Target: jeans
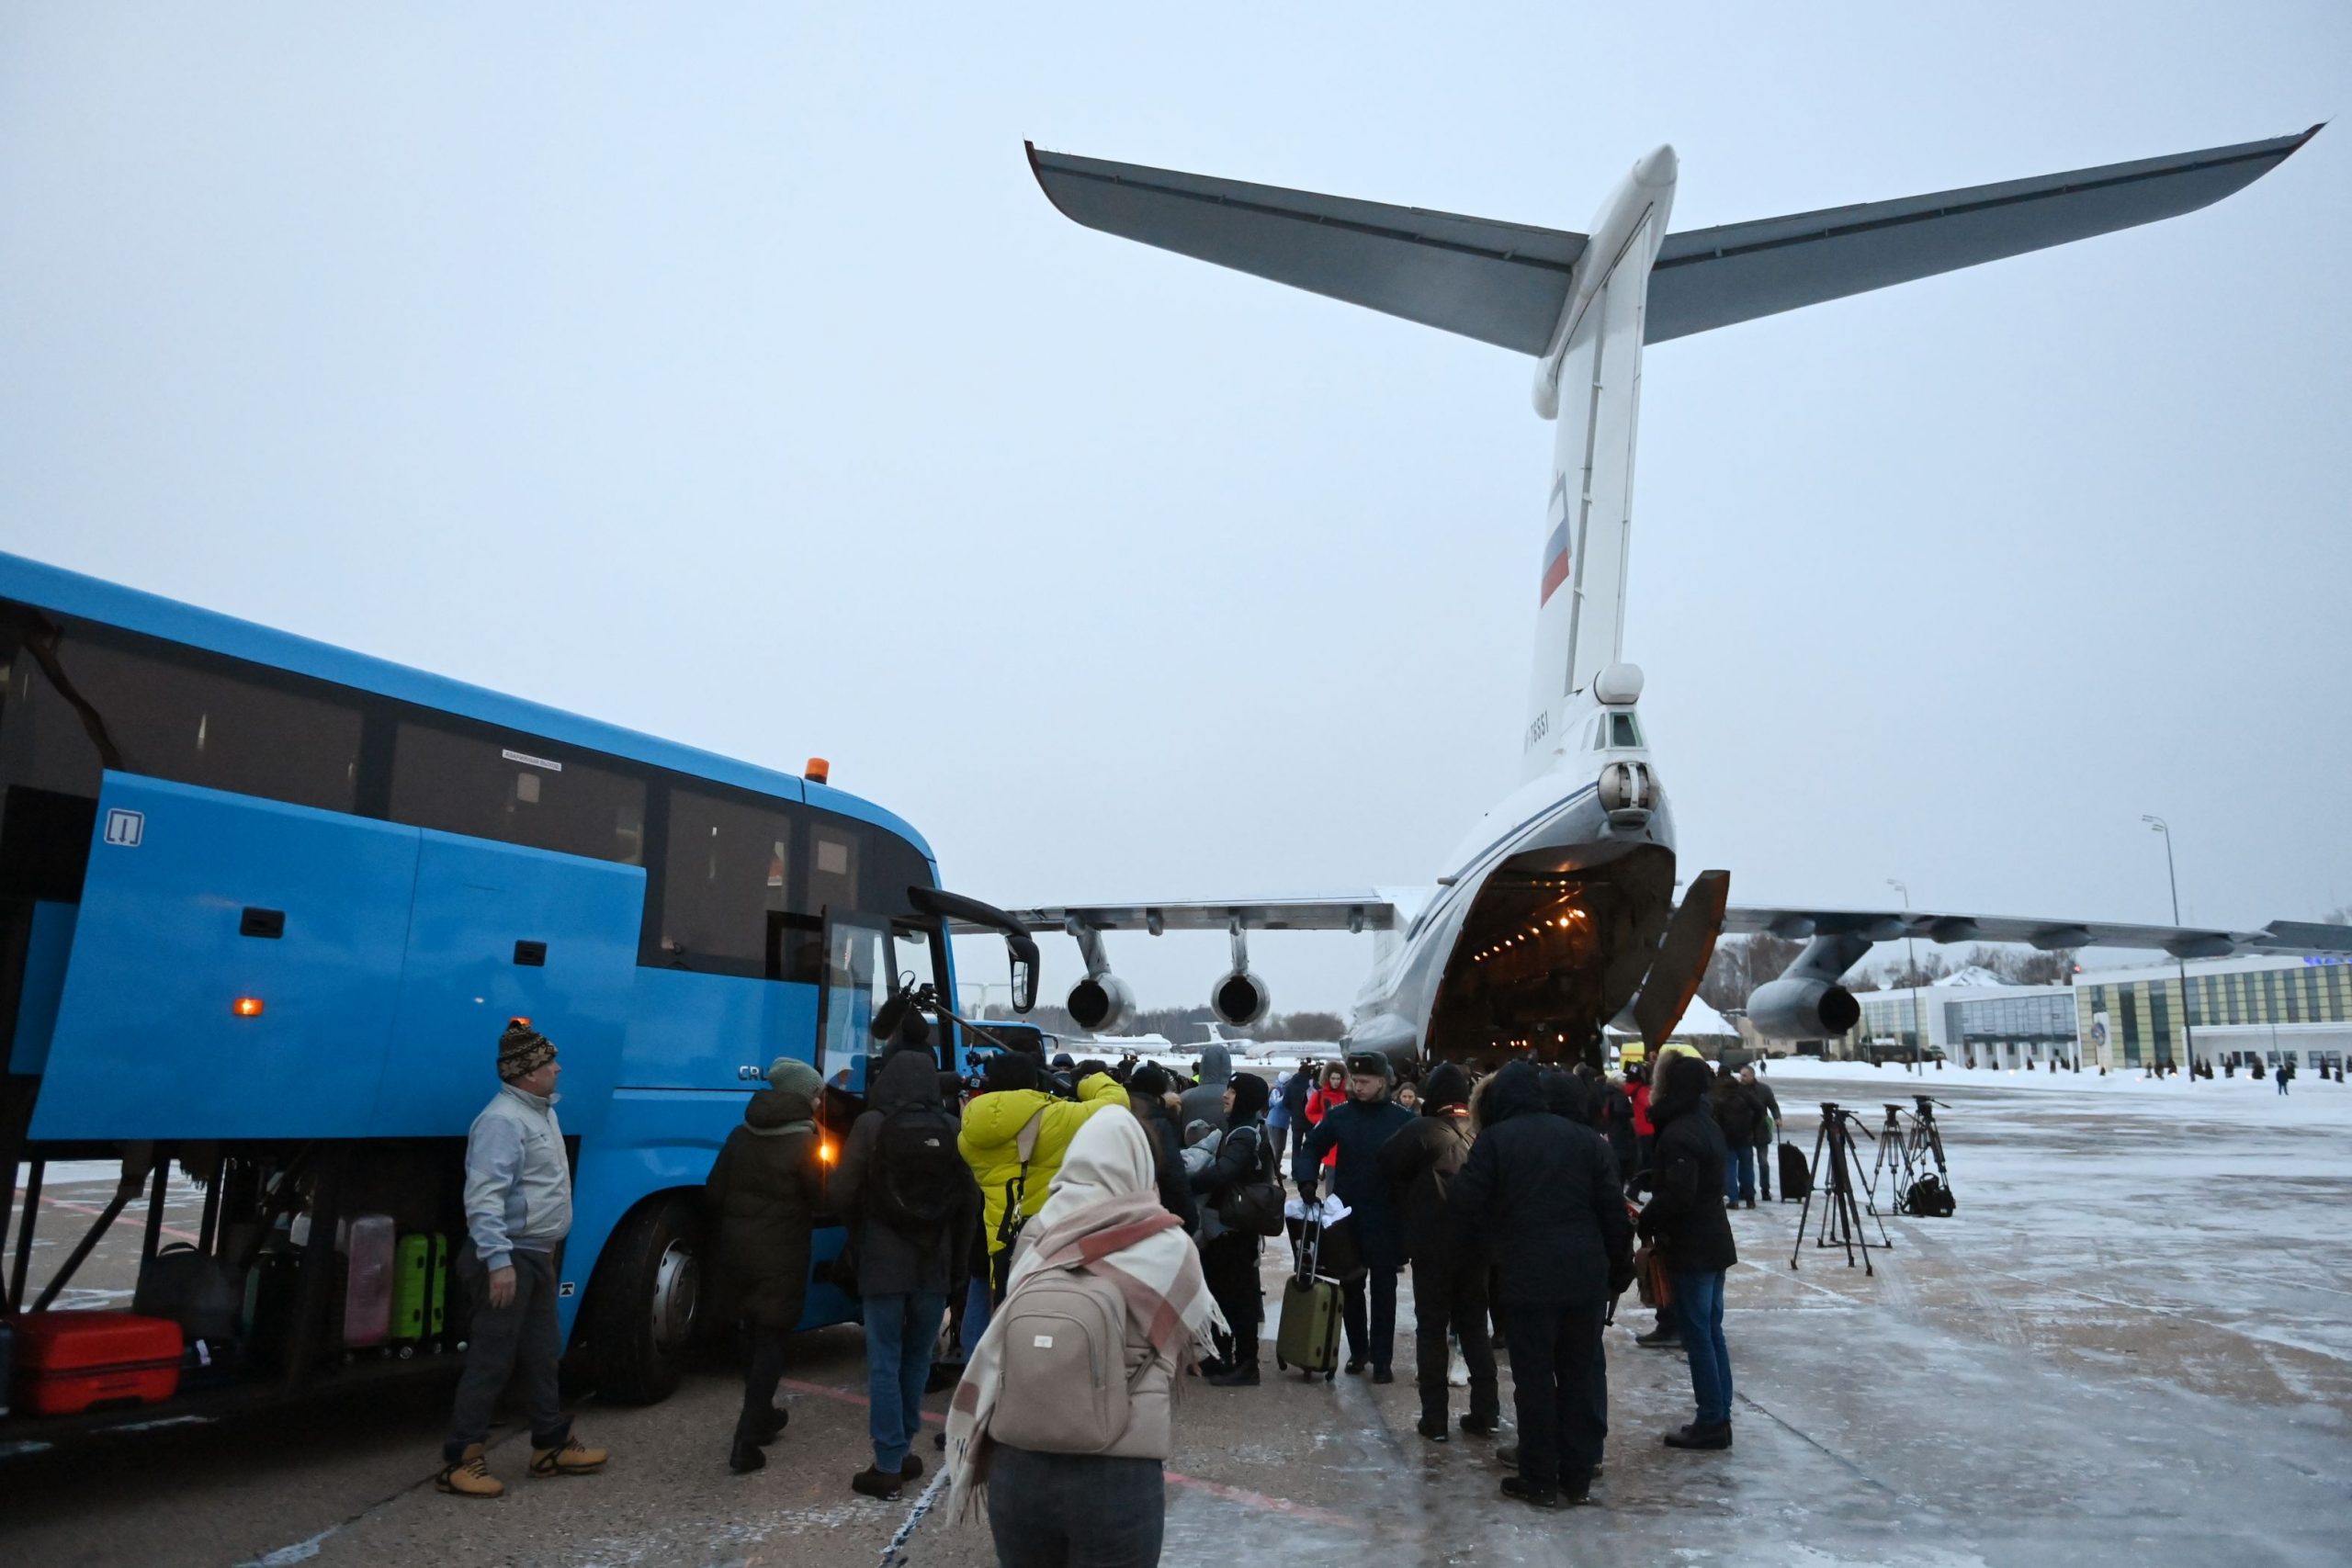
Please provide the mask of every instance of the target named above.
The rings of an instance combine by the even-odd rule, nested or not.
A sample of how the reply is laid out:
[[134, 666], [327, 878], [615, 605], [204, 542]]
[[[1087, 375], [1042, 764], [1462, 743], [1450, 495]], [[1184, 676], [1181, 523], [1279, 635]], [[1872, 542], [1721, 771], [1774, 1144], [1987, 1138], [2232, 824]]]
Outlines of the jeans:
[[1732, 1370], [1723, 1327], [1725, 1273], [1719, 1271], [1671, 1274], [1672, 1316], [1680, 1333], [1690, 1365], [1699, 1426], [1712, 1426], [1728, 1423], [1734, 1390]]
[[922, 1420], [921, 1404], [945, 1307], [944, 1293], [869, 1295], [863, 1301], [868, 1366], [869, 1430], [876, 1470], [894, 1475], [900, 1471]]
[[[1392, 1268], [1375, 1264], [1362, 1275], [1342, 1283], [1342, 1325], [1350, 1361], [1369, 1361], [1375, 1371], [1388, 1370], [1392, 1365], [1398, 1272]], [[1369, 1325], [1366, 1320], [1367, 1283], [1369, 1287]]]
[[958, 1348], [965, 1360], [969, 1362], [993, 1315], [993, 1294], [989, 1280], [984, 1278], [975, 1278], [968, 1282], [966, 1293], [964, 1314]]
[[1153, 1568], [1159, 1562], [1166, 1506], [1162, 1462], [1155, 1459], [1034, 1452], [1000, 1443], [993, 1448], [988, 1494], [989, 1522], [1000, 1568]]
[[1726, 1149], [1724, 1167], [1725, 1203], [1735, 1203], [1744, 1200], [1752, 1201], [1756, 1194], [1756, 1149], [1752, 1146]]
[[1519, 1436], [1519, 1473], [1537, 1491], [1585, 1485], [1601, 1461], [1605, 1418], [1605, 1393], [1596, 1399], [1595, 1374], [1601, 1362], [1600, 1337], [1606, 1303], [1504, 1303], [1502, 1311], [1510, 1343]]
[[512, 1374], [520, 1376], [529, 1413], [534, 1448], [560, 1448], [570, 1435], [570, 1423], [563, 1415], [558, 1384], [558, 1362], [562, 1349], [557, 1324], [555, 1259], [548, 1253], [517, 1247], [511, 1255], [516, 1280], [514, 1301], [503, 1309], [488, 1304], [488, 1275], [472, 1246], [465, 1245], [458, 1253], [456, 1269], [474, 1302], [466, 1365], [458, 1389], [444, 1459], [456, 1463], [469, 1445], [486, 1442], [494, 1404]]
[[1442, 1428], [1450, 1407], [1448, 1328], [1458, 1337], [1470, 1378], [1470, 1416], [1490, 1425], [1499, 1418], [1499, 1402], [1497, 1363], [1488, 1331], [1487, 1265], [1484, 1257], [1471, 1262], [1417, 1260], [1411, 1267], [1416, 1306], [1416, 1369], [1423, 1421]]
[[1753, 1151], [1755, 1165], [1758, 1194], [1764, 1202], [1773, 1201], [1772, 1176], [1777, 1157], [1777, 1145], [1770, 1144], [1758, 1145]]

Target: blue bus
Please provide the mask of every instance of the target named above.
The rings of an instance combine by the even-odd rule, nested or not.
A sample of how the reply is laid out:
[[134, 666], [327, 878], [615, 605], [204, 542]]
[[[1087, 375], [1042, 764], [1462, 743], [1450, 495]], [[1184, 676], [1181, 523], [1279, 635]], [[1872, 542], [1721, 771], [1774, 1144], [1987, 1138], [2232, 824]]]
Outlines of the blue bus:
[[[572, 1359], [605, 1397], [650, 1402], [671, 1392], [695, 1337], [701, 1181], [772, 1059], [797, 1055], [824, 1076], [827, 1157], [861, 1101], [875, 1014], [904, 987], [929, 987], [943, 1070], [969, 1067], [954, 1014], [948, 919], [1006, 933], [1019, 1006], [1034, 998], [1035, 947], [1008, 916], [939, 889], [932, 851], [907, 822], [824, 781], [778, 773], [0, 553], [0, 1171], [7, 1174], [7, 1311], [45, 1310], [135, 1190], [148, 1199], [141, 1295], [157, 1269], [158, 1213], [174, 1164], [205, 1192], [194, 1258], [169, 1258], [171, 1277], [241, 1304], [227, 1401], [423, 1365], [463, 1338], [463, 1305], [450, 1290], [441, 1325], [390, 1345], [345, 1330], [355, 1218], [383, 1216], [433, 1275], [460, 1240], [463, 1137], [495, 1088], [494, 1043], [510, 1017], [527, 1018], [559, 1044], [564, 1070], [560, 1110], [575, 1169], [575, 1222], [560, 1261], [562, 1321]], [[37, 1292], [28, 1274], [42, 1172], [52, 1161], [122, 1159], [122, 1192]], [[854, 1317], [856, 1304], [828, 1279], [842, 1233], [826, 1228], [804, 1327]]]

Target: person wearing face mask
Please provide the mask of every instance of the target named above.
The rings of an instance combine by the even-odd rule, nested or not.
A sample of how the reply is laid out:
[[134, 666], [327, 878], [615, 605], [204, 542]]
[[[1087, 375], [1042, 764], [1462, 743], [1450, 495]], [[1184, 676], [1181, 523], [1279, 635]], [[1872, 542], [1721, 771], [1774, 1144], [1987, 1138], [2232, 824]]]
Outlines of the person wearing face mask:
[[1414, 1117], [1389, 1099], [1395, 1070], [1384, 1052], [1351, 1053], [1347, 1063], [1348, 1100], [1330, 1108], [1300, 1145], [1292, 1170], [1303, 1199], [1314, 1192], [1319, 1166], [1327, 1155], [1334, 1156], [1331, 1190], [1351, 1212], [1345, 1223], [1353, 1232], [1364, 1271], [1343, 1280], [1343, 1327], [1349, 1352], [1345, 1370], [1353, 1375], [1370, 1367], [1375, 1383], [1391, 1383], [1397, 1274], [1405, 1263], [1401, 1223], [1389, 1180], [1379, 1161], [1382, 1147]]

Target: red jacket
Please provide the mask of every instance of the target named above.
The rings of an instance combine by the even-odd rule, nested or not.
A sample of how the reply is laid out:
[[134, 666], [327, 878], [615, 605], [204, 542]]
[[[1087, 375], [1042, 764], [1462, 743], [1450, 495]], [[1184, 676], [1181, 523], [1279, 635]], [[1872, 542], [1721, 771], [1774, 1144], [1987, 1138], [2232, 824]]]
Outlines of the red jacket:
[[[1344, 1088], [1335, 1093], [1328, 1091], [1319, 1085], [1309, 1093], [1306, 1113], [1310, 1125], [1317, 1124], [1330, 1108], [1345, 1102], [1349, 1095]], [[1335, 1146], [1324, 1156], [1319, 1164], [1326, 1168], [1335, 1168], [1338, 1150]]]
[[1634, 1129], [1638, 1136], [1650, 1137], [1655, 1135], [1655, 1128], [1649, 1118], [1650, 1087], [1646, 1082], [1638, 1082], [1628, 1086], [1628, 1093], [1632, 1105], [1632, 1119]]

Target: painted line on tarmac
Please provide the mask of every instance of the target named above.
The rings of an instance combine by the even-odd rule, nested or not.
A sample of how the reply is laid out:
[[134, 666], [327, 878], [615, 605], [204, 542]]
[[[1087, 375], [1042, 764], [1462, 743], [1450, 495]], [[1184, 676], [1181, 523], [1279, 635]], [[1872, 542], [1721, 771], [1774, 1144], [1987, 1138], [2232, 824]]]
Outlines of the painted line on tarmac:
[[[97, 1216], [105, 1213], [103, 1208], [52, 1197], [45, 1193], [40, 1200], [44, 1205], [70, 1211], [91, 1216]], [[165, 1224], [158, 1227], [159, 1234], [194, 1245], [199, 1244], [200, 1238], [195, 1234]], [[130, 1216], [127, 1210], [116, 1216], [117, 1224]]]
[[[1360, 1531], [1364, 1528], [1361, 1521], [1300, 1503], [1162, 1468], [1166, 1482], [1225, 1500], [1309, 1522]], [[849, 1391], [786, 1377], [780, 1380], [782, 1387], [863, 1408], [870, 1405], [867, 1397]], [[944, 1418], [927, 1411], [922, 1414], [924, 1424], [943, 1424]]]

